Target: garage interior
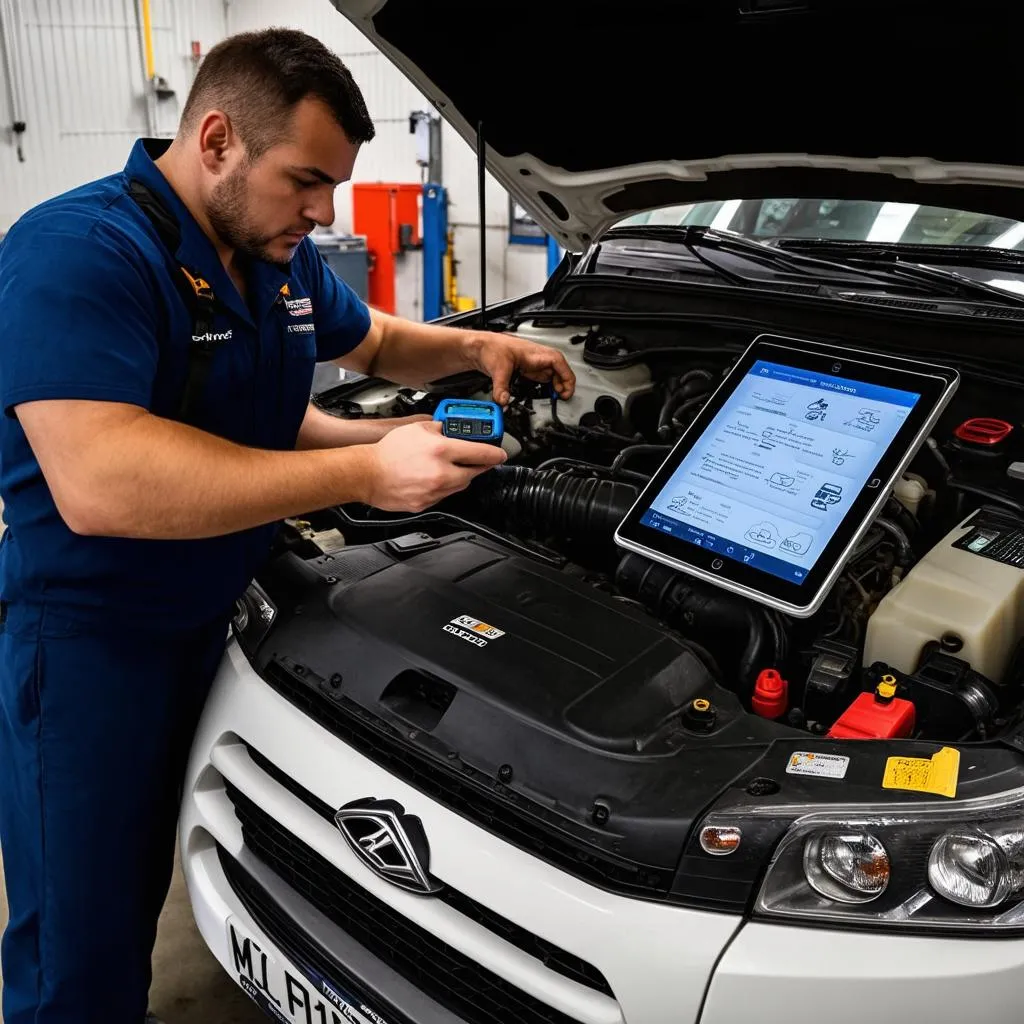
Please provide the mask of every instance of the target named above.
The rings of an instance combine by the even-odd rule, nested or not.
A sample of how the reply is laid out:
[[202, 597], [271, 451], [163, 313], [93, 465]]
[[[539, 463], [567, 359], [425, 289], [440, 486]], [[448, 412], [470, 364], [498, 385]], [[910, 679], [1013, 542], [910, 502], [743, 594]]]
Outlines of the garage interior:
[[[823, 1005], [830, 1024], [1024, 1019], [1024, 154], [1000, 115], [1016, 61], [1018, 4], [989, 0], [963, 8], [872, 0], [653, 0], [635, 5], [486, 3], [487, 21], [461, 0], [0, 0], [0, 405], [0, 529], [0, 813], [13, 915], [0, 882], [8, 1024], [136, 1024], [146, 1006], [144, 966], [174, 819], [180, 848], [157, 936], [147, 1008], [160, 1024], [740, 1024], [790, 1024], [795, 1007]], [[169, 151], [198, 75], [203, 115]], [[972, 130], [959, 130], [937, 74], [956, 82]], [[214, 374], [190, 423], [197, 362]], [[180, 792], [159, 783], [190, 748]], [[272, 142], [262, 166], [247, 140]]]
[[[0, 141], [0, 237], [27, 210], [49, 197], [123, 168], [133, 141], [140, 137], [172, 138], [193, 77], [209, 48], [230, 34], [275, 26], [299, 28], [323, 41], [346, 63], [364, 93], [377, 135], [360, 153], [352, 181], [339, 186], [335, 197], [337, 220], [313, 235], [325, 259], [356, 291], [376, 307], [418, 321], [473, 307], [480, 299], [479, 227], [476, 161], [471, 149], [399, 70], [326, 0], [297, 0], [285, 7], [266, 0], [6, 0], [0, 7], [0, 110], [10, 119]], [[486, 190], [486, 295], [489, 302], [540, 288], [560, 252], [489, 175]]]

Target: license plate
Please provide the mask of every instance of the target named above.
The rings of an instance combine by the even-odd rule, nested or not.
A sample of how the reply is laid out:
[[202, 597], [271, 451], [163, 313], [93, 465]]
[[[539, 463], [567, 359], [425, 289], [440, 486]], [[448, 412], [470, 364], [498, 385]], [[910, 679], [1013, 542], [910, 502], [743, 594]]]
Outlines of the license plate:
[[286, 1024], [392, 1024], [389, 1020], [372, 1009], [361, 999], [310, 971], [301, 971], [268, 946], [265, 941], [256, 937], [235, 918], [228, 918], [228, 939], [233, 971], [240, 986], [267, 1015]]

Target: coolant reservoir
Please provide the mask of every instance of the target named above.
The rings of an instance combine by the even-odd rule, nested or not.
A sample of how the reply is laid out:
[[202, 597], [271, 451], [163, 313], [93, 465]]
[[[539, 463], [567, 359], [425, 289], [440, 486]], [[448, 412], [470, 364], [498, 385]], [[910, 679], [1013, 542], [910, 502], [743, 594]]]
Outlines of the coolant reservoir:
[[882, 600], [866, 626], [864, 665], [881, 661], [906, 674], [916, 670], [924, 646], [931, 641], [958, 638], [962, 645], [956, 656], [968, 662], [973, 669], [995, 682], [1001, 683], [1014, 650], [1024, 631], [1024, 523], [1006, 513], [983, 508], [949, 533], [912, 568], [905, 578]]

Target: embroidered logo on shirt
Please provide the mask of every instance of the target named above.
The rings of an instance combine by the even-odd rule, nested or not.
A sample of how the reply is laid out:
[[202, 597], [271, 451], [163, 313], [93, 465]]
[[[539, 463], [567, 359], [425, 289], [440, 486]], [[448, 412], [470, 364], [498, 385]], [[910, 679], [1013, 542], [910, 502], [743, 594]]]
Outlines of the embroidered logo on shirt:
[[224, 332], [211, 332], [209, 331], [202, 335], [192, 335], [193, 342], [198, 344], [200, 343], [223, 342], [231, 340], [233, 336], [233, 330], [230, 329]]
[[285, 299], [285, 305], [291, 315], [295, 317], [311, 316], [313, 312], [312, 302], [309, 297], [289, 300]]
[[287, 331], [290, 333], [313, 333], [315, 330], [315, 325], [311, 323], [305, 323], [303, 324], [291, 324], [287, 325]]

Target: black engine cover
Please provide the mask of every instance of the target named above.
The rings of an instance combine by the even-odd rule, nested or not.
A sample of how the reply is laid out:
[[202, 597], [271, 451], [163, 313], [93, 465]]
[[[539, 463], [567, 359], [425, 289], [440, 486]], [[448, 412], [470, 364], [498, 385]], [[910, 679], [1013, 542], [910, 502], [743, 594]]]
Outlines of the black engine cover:
[[[621, 858], [672, 875], [694, 820], [732, 781], [756, 764], [774, 739], [795, 734], [787, 728], [744, 713], [734, 693], [720, 686], [702, 660], [683, 640], [637, 608], [569, 575], [469, 533], [438, 540], [418, 534], [305, 562], [292, 555], [278, 559], [260, 581], [280, 611], [278, 621], [255, 659], [256, 668], [300, 669], [303, 683], [334, 701], [355, 705], [394, 728], [410, 745], [456, 775], [462, 765], [562, 821], [570, 833]], [[688, 715], [695, 698], [710, 702], [710, 715]], [[702, 645], [714, 649], [713, 638], [701, 637]]]

